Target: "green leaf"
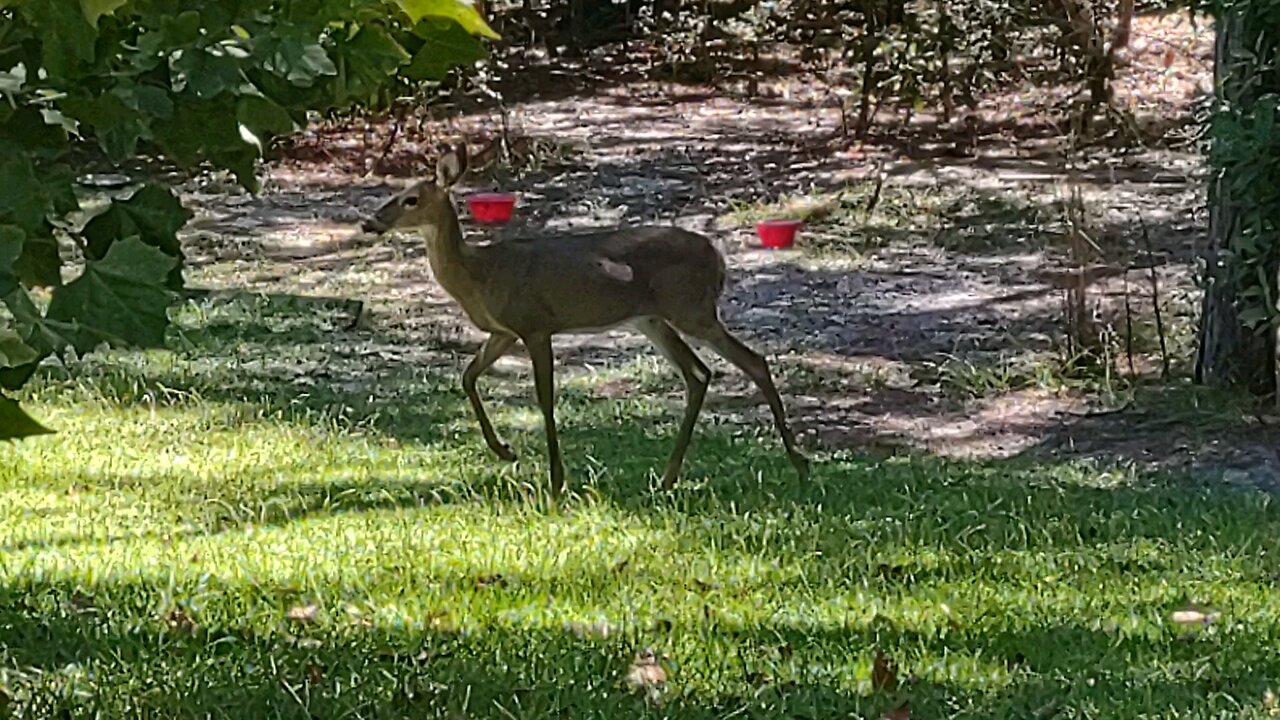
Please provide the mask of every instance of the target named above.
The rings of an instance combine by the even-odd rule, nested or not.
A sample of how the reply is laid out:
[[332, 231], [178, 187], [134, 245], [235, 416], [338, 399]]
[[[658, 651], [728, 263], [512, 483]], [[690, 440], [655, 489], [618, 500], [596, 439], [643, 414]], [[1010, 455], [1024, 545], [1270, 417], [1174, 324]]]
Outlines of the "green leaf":
[[49, 319], [69, 323], [76, 323], [82, 328], [111, 342], [148, 347], [162, 346], [168, 322], [167, 310], [174, 296], [163, 285], [167, 275], [176, 266], [177, 260], [133, 237], [115, 242], [103, 259], [88, 262], [81, 276], [55, 291], [47, 315]]
[[337, 96], [333, 100], [342, 105], [352, 99], [365, 100], [376, 94], [411, 56], [382, 26], [366, 25], [347, 41], [338, 45], [338, 51], [344, 59], [344, 72], [339, 75]]
[[174, 161], [185, 167], [193, 167], [206, 160], [222, 168], [231, 170], [243, 186], [256, 191], [255, 163], [259, 155], [257, 149], [245, 141], [240, 132], [236, 104], [228, 102], [210, 102], [189, 100], [177, 106], [173, 118], [158, 125], [156, 129], [157, 140]]
[[415, 55], [404, 75], [413, 80], [442, 80], [453, 66], [470, 64], [485, 58], [487, 54], [481, 43], [457, 23], [449, 20], [429, 18], [418, 24], [413, 33], [427, 42]]
[[7, 441], [48, 434], [54, 432], [41, 425], [33, 419], [19, 406], [17, 402], [0, 394], [0, 441]]
[[1266, 307], [1256, 305], [1252, 305], [1245, 308], [1240, 312], [1239, 317], [1241, 324], [1248, 328], [1253, 329], [1265, 328], [1272, 316], [1272, 312]]
[[47, 123], [43, 113], [37, 108], [30, 106], [20, 106], [15, 110], [10, 110], [8, 103], [0, 99], [0, 165], [11, 158], [24, 156], [34, 160], [51, 160], [58, 159], [66, 153], [68, 145], [68, 134], [61, 128]]
[[311, 87], [320, 76], [337, 76], [337, 68], [324, 48], [319, 44], [294, 38], [283, 38], [277, 41], [267, 43], [262, 51], [264, 55], [263, 68], [299, 87]]
[[173, 91], [180, 93], [189, 89], [202, 99], [211, 99], [225, 92], [233, 91], [248, 82], [241, 69], [239, 60], [231, 55], [227, 48], [220, 46], [213, 46], [208, 48], [190, 48], [177, 51], [170, 61], [170, 68], [173, 75]]
[[271, 100], [264, 97], [246, 96], [239, 99], [237, 111], [237, 118], [240, 124], [249, 131], [258, 142], [259, 153], [263, 152], [267, 143], [274, 137], [291, 134], [298, 129], [298, 125], [285, 109]]
[[160, 87], [140, 84], [132, 87], [120, 88], [113, 91], [122, 98], [129, 107], [137, 111], [146, 117], [162, 119], [167, 119], [172, 117], [174, 110], [174, 104], [167, 91]]
[[12, 95], [20, 93], [27, 79], [25, 66], [19, 65], [7, 71], [0, 71], [0, 94], [7, 95]]
[[85, 226], [82, 233], [87, 242], [87, 256], [96, 260], [104, 258], [118, 239], [133, 236], [175, 258], [182, 256], [177, 233], [193, 215], [183, 207], [178, 197], [169, 189], [156, 184], [147, 184], [124, 200], [114, 200], [106, 210], [93, 217]]
[[452, 19], [470, 33], [493, 39], [500, 39], [499, 35], [491, 29], [485, 20], [472, 5], [456, 0], [395, 0], [415, 24], [428, 16]]
[[43, 44], [43, 64], [49, 75], [56, 78], [72, 77], [77, 74], [80, 66], [91, 62], [95, 59], [96, 29], [86, 18], [78, 0], [39, 0], [39, 2], [27, 3], [24, 7], [33, 18], [35, 25], [41, 29]]
[[40, 355], [36, 350], [25, 343], [20, 335], [8, 329], [0, 328], [0, 368], [13, 368], [29, 364], [40, 360]]
[[[55, 353], [60, 353], [69, 346], [92, 347], [92, 343], [83, 341], [75, 342], [80, 330], [76, 325], [49, 320], [43, 316], [24, 290], [20, 288], [3, 298], [4, 305], [10, 310], [26, 343], [35, 349], [43, 356]], [[27, 377], [23, 376], [14, 383], [6, 375], [7, 371], [0, 371], [0, 388], [17, 389]]]
[[102, 16], [112, 14], [127, 2], [127, 0], [80, 0], [84, 16], [92, 26], [97, 27], [99, 21]]
[[61, 285], [62, 279], [61, 273], [62, 261], [57, 241], [51, 234], [51, 227], [46, 223], [39, 233], [28, 233], [24, 241], [22, 254], [14, 264], [15, 274], [21, 283], [29, 287], [56, 287]]
[[12, 225], [0, 225], [0, 297], [6, 296], [18, 289], [19, 283], [15, 266], [22, 254], [26, 233], [19, 227]]
[[28, 231], [35, 231], [44, 225], [46, 216], [52, 209], [50, 200], [42, 184], [37, 177], [29, 159], [22, 156], [14, 156], [0, 161], [0, 222], [9, 221]]
[[[26, 233], [20, 227], [13, 225], [0, 225], [0, 273], [11, 271], [13, 265], [21, 255]], [[1, 297], [8, 293], [0, 293]]]
[[135, 154], [139, 139], [149, 134], [136, 110], [130, 108], [124, 99], [117, 94], [108, 92], [96, 98], [83, 97], [70, 97], [61, 104], [65, 114], [92, 128], [94, 137], [110, 159], [116, 162], [123, 162]]

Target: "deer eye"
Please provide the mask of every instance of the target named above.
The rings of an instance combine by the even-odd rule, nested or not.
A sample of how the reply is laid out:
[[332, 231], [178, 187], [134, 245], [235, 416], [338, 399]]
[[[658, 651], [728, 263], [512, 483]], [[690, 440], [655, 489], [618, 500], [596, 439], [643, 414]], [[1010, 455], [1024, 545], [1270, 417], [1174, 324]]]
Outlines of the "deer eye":
[[414, 196], [409, 196], [403, 199], [402, 205], [406, 207], [415, 207], [418, 203], [418, 198], [415, 194]]

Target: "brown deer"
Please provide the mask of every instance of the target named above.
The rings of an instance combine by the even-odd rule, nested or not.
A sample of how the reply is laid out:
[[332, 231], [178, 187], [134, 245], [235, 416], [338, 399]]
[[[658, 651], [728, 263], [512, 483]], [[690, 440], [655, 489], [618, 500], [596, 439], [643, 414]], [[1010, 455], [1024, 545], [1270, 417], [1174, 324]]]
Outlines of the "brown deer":
[[627, 323], [644, 334], [681, 373], [687, 386], [687, 407], [662, 479], [663, 489], [670, 489], [676, 482], [712, 374], [681, 336], [705, 343], [749, 376], [764, 394], [788, 455], [802, 481], [808, 477], [808, 460], [797, 448], [766, 361], [728, 332], [719, 316], [717, 303], [725, 284], [726, 269], [722, 255], [705, 236], [673, 227], [638, 227], [600, 233], [571, 235], [473, 245], [466, 243], [449, 190], [466, 172], [468, 159], [465, 142], [439, 156], [434, 180], [423, 180], [386, 201], [363, 225], [365, 231], [380, 234], [396, 228], [418, 228], [426, 242], [429, 263], [436, 280], [488, 337], [462, 374], [462, 384], [487, 444], [502, 460], [515, 461], [515, 453], [496, 435], [477, 390], [477, 379], [520, 340], [525, 346], [532, 362], [537, 399], [544, 418], [552, 491], [558, 494], [563, 489], [564, 475], [554, 416], [552, 335], [596, 332]]

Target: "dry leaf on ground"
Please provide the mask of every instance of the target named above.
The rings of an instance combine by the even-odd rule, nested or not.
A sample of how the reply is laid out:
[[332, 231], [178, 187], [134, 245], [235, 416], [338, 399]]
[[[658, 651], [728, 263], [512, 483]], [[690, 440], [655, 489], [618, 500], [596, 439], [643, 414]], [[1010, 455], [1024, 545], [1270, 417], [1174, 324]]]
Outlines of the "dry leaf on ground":
[[666, 673], [653, 650], [645, 649], [636, 654], [635, 659], [629, 668], [625, 679], [627, 686], [634, 691], [644, 691], [648, 700], [657, 700], [661, 690], [667, 681]]
[[192, 618], [181, 608], [174, 608], [167, 613], [165, 617], [165, 624], [172, 630], [178, 633], [186, 635], [191, 635], [195, 633], [198, 627]]
[[1173, 612], [1171, 616], [1172, 621], [1179, 624], [1207, 624], [1213, 622], [1219, 617], [1219, 613], [1203, 609], [1190, 607], [1182, 609]]
[[871, 679], [873, 688], [877, 691], [893, 692], [899, 687], [899, 681], [892, 662], [883, 652], [877, 651], [874, 659]]
[[313, 621], [317, 618], [319, 610], [318, 606], [314, 604], [308, 604], [293, 607], [289, 609], [286, 614], [286, 619], [293, 622], [301, 623], [305, 623]]

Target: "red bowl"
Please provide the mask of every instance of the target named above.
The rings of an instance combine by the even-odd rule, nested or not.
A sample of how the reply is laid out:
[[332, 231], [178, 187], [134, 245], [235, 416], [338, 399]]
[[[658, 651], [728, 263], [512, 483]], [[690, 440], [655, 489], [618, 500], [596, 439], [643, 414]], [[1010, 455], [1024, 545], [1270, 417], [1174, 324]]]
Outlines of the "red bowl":
[[769, 219], [757, 223], [756, 227], [757, 233], [763, 247], [774, 249], [788, 248], [792, 246], [797, 232], [803, 221], [788, 219]]
[[478, 193], [468, 196], [467, 201], [472, 217], [479, 223], [505, 223], [511, 219], [516, 199], [515, 194], [505, 193]]

